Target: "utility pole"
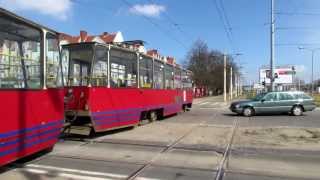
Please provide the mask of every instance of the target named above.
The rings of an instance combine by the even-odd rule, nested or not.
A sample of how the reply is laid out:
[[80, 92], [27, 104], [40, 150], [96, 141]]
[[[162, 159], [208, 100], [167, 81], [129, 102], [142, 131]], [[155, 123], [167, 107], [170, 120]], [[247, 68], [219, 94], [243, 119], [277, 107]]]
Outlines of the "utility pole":
[[312, 56], [311, 63], [311, 94], [313, 94], [314, 90], [314, 56], [315, 52], [320, 50], [320, 48], [309, 49], [309, 48], [300, 47], [297, 49], [302, 50], [306, 50], [310, 51]]
[[226, 91], [227, 88], [226, 79], [227, 73], [226, 75], [227, 71], [226, 73], [227, 63], [227, 59], [226, 54], [223, 55], [224, 59], [224, 102], [228, 101], [227, 100], [227, 89]]
[[311, 93], [313, 96], [314, 88], [314, 49], [312, 52], [312, 66], [311, 70], [312, 68], [311, 77]]
[[238, 75], [239, 74], [235, 73], [235, 97], [239, 96], [238, 95]]
[[232, 66], [231, 65], [230, 70], [230, 91], [229, 89], [230, 93], [229, 91], [230, 96], [230, 100], [234, 99], [233, 98], [233, 76], [232, 78], [233, 74], [232, 70], [233, 71]]
[[271, 23], [270, 32], [271, 38], [270, 59], [270, 77], [271, 91], [273, 91], [275, 90], [274, 81], [274, 56], [275, 58], [274, 51], [275, 32], [275, 28], [274, 11], [274, 0], [271, 0]]

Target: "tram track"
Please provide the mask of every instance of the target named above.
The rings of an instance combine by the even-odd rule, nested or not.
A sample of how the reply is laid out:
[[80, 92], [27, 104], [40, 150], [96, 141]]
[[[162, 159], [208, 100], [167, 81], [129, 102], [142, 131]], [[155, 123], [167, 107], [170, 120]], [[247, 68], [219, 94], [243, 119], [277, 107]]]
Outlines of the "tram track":
[[177, 145], [180, 141], [190, 134], [204, 122], [201, 122], [200, 124], [193, 127], [188, 131], [173, 142], [167, 146], [160, 152], [156, 155], [149, 161], [136, 171], [134, 172], [125, 179], [128, 180], [133, 180], [137, 178], [143, 171], [149, 167], [163, 154], [168, 152], [173, 149], [173, 147]]
[[239, 125], [238, 123], [238, 119], [239, 118], [235, 117], [232, 128], [232, 130], [229, 142], [228, 143], [226, 146], [224, 153], [223, 151], [223, 156], [220, 162], [215, 176], [215, 180], [223, 180], [224, 177], [226, 172], [226, 169], [228, 165], [229, 157], [231, 154], [232, 146], [234, 138], [235, 135]]
[[[125, 179], [128, 180], [133, 180], [137, 178], [140, 175], [149, 167], [153, 165], [153, 161], [154, 162], [162, 155], [168, 152], [173, 149], [175, 149], [175, 146], [182, 140], [189, 135], [196, 129], [200, 127], [204, 126], [204, 125], [206, 121], [201, 121], [200, 123], [194, 126], [188, 131], [181, 136], [173, 142], [167, 146], [160, 152], [149, 161], [141, 167], [136, 171], [134, 172]], [[187, 148], [179, 148], [182, 149], [189, 149]], [[212, 115], [215, 117], [216, 115], [217, 114]], [[216, 151], [214, 151], [218, 153], [220, 152]]]
[[[36, 160], [26, 163], [28, 164], [37, 162], [49, 157], [60, 157], [65, 158], [87, 160], [91, 160], [103, 162], [107, 162], [114, 163], [112, 162], [121, 163], [128, 163], [134, 165], [139, 165], [140, 167], [135, 171], [128, 175], [127, 180], [135, 179], [141, 175], [149, 167], [154, 165], [159, 167], [164, 166], [160, 164], [159, 165], [155, 163], [159, 158], [161, 156], [169, 152], [174, 149], [183, 150], [200, 151], [198, 152], [205, 151], [215, 152], [222, 155], [223, 151], [223, 148], [217, 149], [219, 148], [206, 149], [190, 147], [183, 147], [177, 146], [181, 141], [197, 129], [197, 128], [204, 127], [207, 121], [203, 121], [198, 123], [194, 123], [187, 132], [186, 132], [168, 145], [158, 145], [146, 144], [130, 143], [101, 141], [97, 140], [84, 138], [82, 139], [65, 139], [65, 141], [74, 141], [81, 142], [77, 146], [78, 148], [86, 146], [95, 143], [109, 144], [130, 145], [142, 146], [153, 147], [157, 147], [163, 149], [155, 155], [152, 159], [148, 161], [143, 163], [133, 162], [123, 162], [111, 160], [101, 159], [87, 157], [73, 157], [71, 153], [69, 156], [50, 154], [44, 156], [39, 159], [34, 159]], [[17, 168], [23, 168], [27, 165], [24, 162], [14, 167]], [[175, 166], [173, 167], [193, 170], [198, 168], [179, 167]], [[203, 169], [202, 167], [197, 170], [208, 171], [213, 171], [209, 168]], [[217, 116], [214, 113], [213, 116]], [[71, 149], [75, 150], [74, 148]]]

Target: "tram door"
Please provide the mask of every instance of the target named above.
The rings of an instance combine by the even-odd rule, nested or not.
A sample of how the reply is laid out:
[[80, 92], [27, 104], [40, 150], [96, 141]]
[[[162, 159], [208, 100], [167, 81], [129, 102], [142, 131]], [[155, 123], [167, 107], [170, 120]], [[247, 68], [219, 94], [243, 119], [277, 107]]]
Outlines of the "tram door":
[[71, 82], [73, 86], [87, 86], [88, 84], [89, 77], [90, 75], [89, 70], [90, 72], [90, 65], [88, 62], [80, 61], [82, 60], [77, 60], [73, 59], [71, 64], [70, 75], [71, 73], [72, 82]]

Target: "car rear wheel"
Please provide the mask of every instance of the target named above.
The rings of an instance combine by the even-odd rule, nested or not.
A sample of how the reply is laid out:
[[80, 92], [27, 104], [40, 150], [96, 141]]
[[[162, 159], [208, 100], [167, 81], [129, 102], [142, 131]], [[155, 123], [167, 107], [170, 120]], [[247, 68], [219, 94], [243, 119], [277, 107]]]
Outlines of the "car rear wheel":
[[303, 110], [301, 106], [294, 106], [292, 109], [292, 114], [295, 116], [301, 116], [303, 114]]
[[245, 109], [244, 107], [243, 114], [245, 117], [249, 117], [253, 115], [254, 114], [254, 110], [250, 107], [246, 107]]

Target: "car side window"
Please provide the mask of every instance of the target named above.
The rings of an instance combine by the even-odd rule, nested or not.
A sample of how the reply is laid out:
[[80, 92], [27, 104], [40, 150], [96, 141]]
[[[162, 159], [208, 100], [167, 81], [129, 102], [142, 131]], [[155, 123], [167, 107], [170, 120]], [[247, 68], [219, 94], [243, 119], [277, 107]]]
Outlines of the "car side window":
[[276, 93], [268, 93], [264, 98], [265, 101], [276, 101], [277, 99]]
[[293, 100], [293, 96], [289, 95], [291, 94], [285, 93], [279, 93], [279, 99], [280, 101], [289, 100]]

